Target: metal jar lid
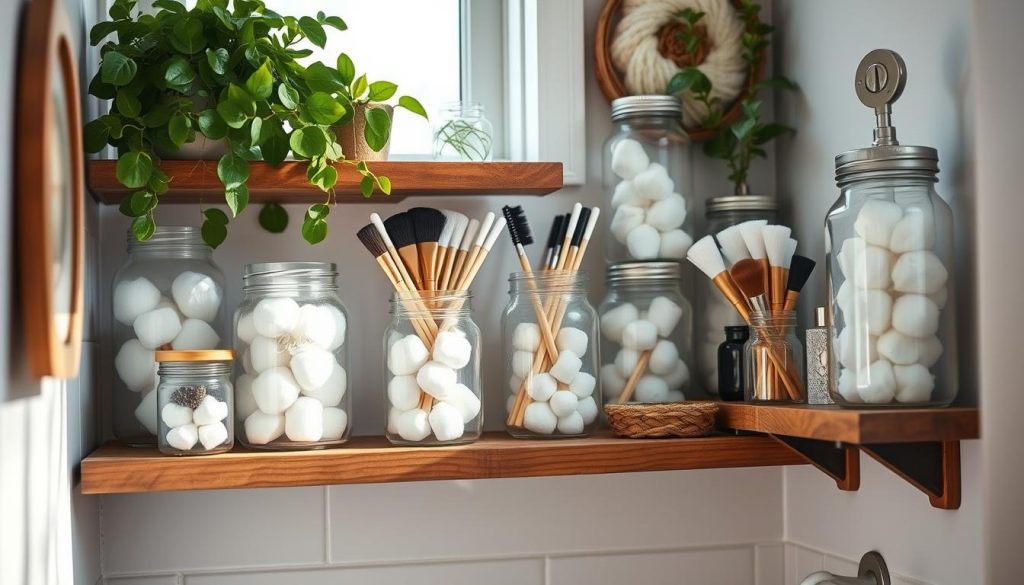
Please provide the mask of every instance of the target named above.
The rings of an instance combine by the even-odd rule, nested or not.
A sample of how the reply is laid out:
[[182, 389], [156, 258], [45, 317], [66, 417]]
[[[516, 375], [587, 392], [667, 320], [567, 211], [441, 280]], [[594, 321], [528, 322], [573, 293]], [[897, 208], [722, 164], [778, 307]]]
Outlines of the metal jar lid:
[[323, 262], [271, 262], [249, 264], [245, 266], [243, 276], [244, 288], [272, 285], [305, 287], [310, 286], [322, 286], [328, 283], [332, 284], [338, 275], [336, 264]]
[[767, 212], [772, 213], [777, 211], [778, 207], [778, 202], [776, 198], [769, 196], [742, 195], [738, 196], [729, 196], [715, 197], [708, 200], [706, 204], [706, 214], [710, 215], [722, 213], [737, 212]]
[[636, 116], [659, 116], [676, 117], [682, 119], [682, 102], [674, 96], [660, 95], [637, 95], [635, 96], [627, 96], [615, 99], [612, 103], [611, 118], [616, 122]]
[[606, 278], [608, 284], [654, 280], [680, 280], [682, 272], [681, 263], [668, 261], [656, 261], [654, 262], [626, 262], [615, 264], [609, 267]]

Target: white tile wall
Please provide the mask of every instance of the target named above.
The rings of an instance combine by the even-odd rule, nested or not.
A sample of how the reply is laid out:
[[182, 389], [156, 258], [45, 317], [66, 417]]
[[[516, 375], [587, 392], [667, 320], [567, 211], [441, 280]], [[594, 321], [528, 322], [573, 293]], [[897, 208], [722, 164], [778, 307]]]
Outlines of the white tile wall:
[[545, 582], [544, 559], [518, 559], [481, 562], [467, 562], [420, 564], [410, 564], [364, 567], [339, 567], [253, 573], [228, 573], [185, 576], [184, 585], [278, 585], [282, 583], [292, 583], [304, 585], [343, 585], [373, 583], [414, 583], [418, 585], [479, 585], [483, 583], [490, 585], [541, 585]]
[[[859, 559], [849, 559], [826, 553], [801, 545], [790, 543], [785, 543], [785, 553], [787, 561], [785, 572], [785, 583], [795, 585], [799, 584], [805, 577], [814, 572], [824, 570], [840, 576], [857, 576]], [[931, 583], [905, 576], [893, 571], [893, 566], [889, 566], [892, 585], [932, 585]], [[932, 582], [936, 585], [947, 583], [961, 585], [966, 585], [975, 581], [955, 581], [943, 580]]]
[[549, 560], [548, 585], [617, 585], [625, 583], [642, 583], [646, 585], [699, 585], [752, 583], [754, 567], [754, 547], [744, 547], [650, 553], [568, 557]]

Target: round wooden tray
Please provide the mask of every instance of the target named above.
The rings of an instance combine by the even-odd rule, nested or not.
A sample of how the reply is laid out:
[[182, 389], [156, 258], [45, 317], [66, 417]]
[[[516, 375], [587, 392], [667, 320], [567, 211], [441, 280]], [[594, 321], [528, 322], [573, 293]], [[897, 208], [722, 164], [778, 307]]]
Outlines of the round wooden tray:
[[716, 414], [719, 408], [718, 403], [711, 401], [688, 401], [679, 403], [649, 404], [608, 404], [603, 406], [611, 427], [617, 436], [632, 438], [698, 437], [708, 435], [714, 428]]

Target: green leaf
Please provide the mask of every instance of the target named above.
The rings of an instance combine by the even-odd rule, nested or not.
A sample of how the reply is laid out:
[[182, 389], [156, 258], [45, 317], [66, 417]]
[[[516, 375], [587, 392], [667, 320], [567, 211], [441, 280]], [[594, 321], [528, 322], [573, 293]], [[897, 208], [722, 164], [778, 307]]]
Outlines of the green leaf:
[[364, 136], [368, 146], [376, 152], [380, 151], [387, 145], [389, 138], [391, 125], [391, 121], [390, 117], [386, 111], [380, 108], [368, 108], [365, 113], [366, 122], [364, 128]]
[[121, 212], [131, 217], [139, 217], [151, 213], [157, 205], [158, 200], [155, 194], [145, 191], [136, 191], [123, 200]]
[[148, 213], [148, 214], [134, 218], [131, 224], [131, 230], [138, 241], [145, 241], [150, 239], [153, 235], [156, 228], [152, 213]]
[[118, 161], [115, 168], [117, 178], [125, 187], [132, 188], [140, 188], [145, 186], [149, 180], [153, 172], [153, 162], [151, 157], [147, 153], [140, 151], [133, 151], [122, 154]]
[[236, 217], [247, 207], [249, 200], [249, 190], [245, 184], [240, 184], [227, 189], [225, 193], [225, 198], [228, 206], [232, 213], [232, 217]]
[[313, 219], [307, 216], [304, 220], [302, 228], [302, 236], [309, 244], [314, 245], [323, 241], [326, 237], [328, 229], [325, 221]]
[[250, 173], [248, 162], [232, 153], [227, 153], [219, 161], [217, 170], [218, 176], [223, 184], [229, 188], [246, 183]]
[[206, 50], [207, 63], [209, 64], [212, 71], [219, 75], [224, 75], [226, 74], [230, 58], [230, 55], [226, 48], [221, 47], [215, 50], [209, 49]]
[[299, 107], [300, 97], [297, 91], [289, 85], [285, 83], [281, 83], [278, 88], [278, 97], [281, 105], [290, 110], [294, 110]]
[[386, 195], [390, 195], [392, 190], [392, 186], [391, 182], [389, 178], [385, 176], [377, 176], [376, 182], [381, 191]]
[[174, 13], [181, 14], [185, 13], [186, 9], [184, 5], [176, 0], [155, 0], [153, 3], [154, 8], [160, 8]]
[[306, 158], [310, 158], [323, 155], [326, 151], [327, 143], [326, 136], [321, 128], [314, 126], [307, 126], [296, 130], [291, 135], [289, 142], [291, 149], [295, 154]]
[[723, 160], [729, 160], [737, 144], [735, 136], [730, 132], [718, 132], [709, 140], [704, 143], [703, 149], [706, 155], [712, 158]]
[[195, 72], [188, 61], [182, 57], [178, 56], [171, 59], [167, 64], [164, 74], [164, 79], [171, 88], [177, 90], [182, 93], [186, 93], [197, 76]]
[[259, 223], [265, 230], [271, 233], [282, 233], [287, 227], [289, 218], [287, 212], [281, 205], [274, 203], [264, 205], [260, 212], [258, 217]]
[[194, 54], [205, 48], [206, 44], [202, 22], [197, 18], [186, 17], [174, 25], [169, 39], [171, 44], [176, 50], [189, 55]]
[[362, 75], [353, 82], [352, 87], [351, 95], [353, 99], [359, 99], [366, 91], [368, 87], [368, 84], [365, 73], [364, 75]]
[[125, 86], [133, 80], [137, 72], [137, 65], [135, 61], [116, 51], [109, 51], [103, 56], [100, 69], [102, 82], [116, 86]]
[[214, 6], [213, 11], [220, 22], [224, 25], [227, 30], [233, 31], [236, 27], [230, 15], [227, 10], [219, 6]]
[[168, 128], [168, 134], [172, 142], [179, 148], [188, 141], [189, 136], [192, 126], [192, 122], [189, 117], [179, 112], [170, 117]]
[[666, 89], [666, 94], [670, 95], [674, 95], [684, 91], [689, 90], [695, 93], [705, 93], [710, 91], [710, 81], [704, 73], [697, 68], [691, 67], [681, 71], [673, 76]]
[[158, 128], [168, 123], [170, 119], [170, 109], [164, 105], [155, 105], [147, 113], [142, 116], [143, 125], [149, 128]]
[[351, 83], [355, 76], [355, 68], [354, 63], [350, 57], [344, 53], [340, 53], [337, 59], [337, 69], [341, 76], [342, 83], [346, 86]]
[[256, 112], [256, 105], [255, 101], [248, 91], [233, 83], [228, 86], [227, 96], [229, 101], [233, 103], [248, 116], [253, 116]]
[[206, 219], [202, 226], [201, 231], [204, 242], [212, 248], [215, 249], [226, 240], [227, 234], [227, 228], [226, 224]]
[[102, 77], [102, 71], [97, 71], [96, 75], [91, 79], [88, 89], [89, 94], [104, 100], [114, 99], [116, 95], [116, 87], [111, 84], [103, 82]]
[[313, 18], [308, 16], [304, 16], [299, 19], [299, 28], [314, 45], [322, 49], [326, 47], [327, 36], [322, 25]]
[[201, 133], [209, 139], [214, 140], [218, 140], [223, 138], [227, 135], [228, 127], [223, 118], [214, 109], [207, 109], [200, 113], [198, 119], [198, 126]]
[[110, 134], [110, 130], [107, 124], [101, 119], [96, 119], [86, 124], [83, 131], [84, 137], [84, 147], [86, 152], [93, 153], [99, 152], [106, 146]]
[[264, 100], [269, 98], [273, 92], [273, 77], [269, 68], [269, 61], [265, 61], [246, 81], [246, 89], [251, 96], [258, 100]]
[[322, 190], [326, 192], [330, 191], [336, 184], [338, 179], [338, 174], [336, 169], [329, 164], [325, 164], [319, 168], [311, 166], [309, 170], [313, 172], [307, 174], [310, 183], [318, 187]]
[[235, 102], [229, 101], [225, 101], [218, 104], [215, 111], [228, 127], [238, 129], [244, 126], [249, 117]]
[[424, 118], [428, 118], [428, 115], [425, 109], [418, 100], [410, 96], [401, 96], [398, 101], [398, 106], [406, 109], [407, 110]]
[[757, 122], [756, 119], [747, 117], [732, 125], [730, 129], [733, 135], [741, 142], [745, 140], [753, 129]]
[[104, 21], [96, 24], [90, 31], [90, 43], [93, 47], [97, 45], [110, 34], [117, 31], [118, 25], [117, 23], [110, 21]]
[[385, 81], [379, 81], [369, 84], [369, 100], [373, 102], [382, 102], [392, 97], [397, 92], [397, 85], [391, 82]]
[[773, 89], [791, 91], [799, 91], [799, 85], [795, 82], [782, 76], [778, 76], [763, 80], [757, 85], [758, 89]]
[[784, 134], [795, 132], [794, 129], [785, 125], [774, 123], [769, 123], [758, 127], [754, 130], [753, 143], [756, 145], [762, 145]]
[[373, 177], [369, 175], [362, 176], [360, 183], [360, 190], [364, 198], [368, 198], [372, 195], [374, 186], [374, 182]]
[[226, 225], [230, 222], [228, 216], [221, 210], [217, 208], [210, 208], [203, 211], [203, 214], [206, 219], [211, 222], [222, 225]]
[[330, 212], [330, 208], [328, 205], [321, 203], [310, 205], [307, 211], [307, 216], [312, 219], [321, 220], [326, 220], [326, 219]]
[[337, 16], [327, 16], [323, 21], [323, 23], [336, 29], [336, 30], [343, 31], [347, 30], [347, 25], [344, 20]]
[[303, 75], [303, 77], [312, 92], [321, 91], [328, 93], [334, 93], [343, 90], [347, 85], [342, 79], [341, 74], [337, 71], [328, 67], [320, 62], [316, 62], [307, 67]]
[[345, 113], [345, 108], [329, 94], [324, 92], [315, 92], [307, 99], [306, 110], [312, 119], [318, 124], [329, 125], [336, 123]]

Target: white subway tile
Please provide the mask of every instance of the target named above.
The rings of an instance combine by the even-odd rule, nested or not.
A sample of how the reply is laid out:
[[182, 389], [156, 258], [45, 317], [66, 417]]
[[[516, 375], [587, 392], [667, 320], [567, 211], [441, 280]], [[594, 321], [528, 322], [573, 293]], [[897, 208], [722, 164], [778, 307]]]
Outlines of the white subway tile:
[[787, 543], [785, 546], [785, 553], [786, 573], [785, 583], [799, 583], [810, 574], [815, 572], [824, 570], [824, 555], [796, 544]]
[[701, 585], [722, 584], [735, 585], [754, 584], [754, 552], [752, 547], [707, 549], [671, 552], [603, 555], [555, 558], [549, 560], [549, 585], [619, 585], [623, 583], [642, 583], [646, 585], [673, 585], [686, 584]]
[[825, 554], [823, 561], [823, 566], [825, 570], [841, 576], [856, 576], [859, 569], [859, 559], [855, 561], [833, 555]]
[[340, 585], [378, 583], [413, 583], [420, 585], [544, 585], [544, 561], [540, 559], [524, 559], [481, 562], [394, 565], [369, 567], [336, 567], [321, 569], [282, 571], [267, 571], [255, 573], [224, 573], [186, 576], [184, 585], [278, 585], [285, 583], [308, 585]]
[[178, 579], [177, 575], [162, 575], [160, 576], [126, 577], [116, 578], [107, 578], [104, 585], [178, 585]]
[[784, 545], [779, 543], [759, 544], [755, 546], [754, 581], [756, 585], [783, 585], [784, 581], [785, 566]]
[[100, 505], [100, 499], [93, 496], [84, 496], [77, 485], [71, 488], [72, 534], [72, 546], [74, 581], [75, 585], [95, 585], [101, 576]]

